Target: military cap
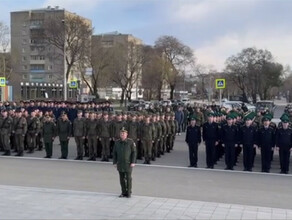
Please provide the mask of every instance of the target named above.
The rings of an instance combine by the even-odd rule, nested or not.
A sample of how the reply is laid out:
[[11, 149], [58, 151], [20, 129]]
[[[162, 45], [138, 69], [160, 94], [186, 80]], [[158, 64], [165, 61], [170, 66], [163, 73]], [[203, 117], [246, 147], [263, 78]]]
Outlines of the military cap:
[[266, 117], [268, 117], [271, 121], [273, 119], [273, 115], [271, 113], [267, 113], [263, 116]]
[[265, 115], [262, 119], [263, 123], [265, 121], [271, 121], [271, 118], [266, 116]]
[[121, 112], [116, 112], [115, 116], [116, 115], [117, 116], [121, 116]]
[[109, 116], [111, 116], [115, 115], [115, 113], [111, 111], [110, 113], [109, 111]]
[[106, 110], [105, 112], [104, 110], [103, 115], [108, 115], [109, 114]]
[[214, 113], [210, 112], [207, 114], [207, 117], [214, 117]]
[[102, 111], [97, 111], [97, 114], [102, 114]]
[[148, 114], [144, 114], [145, 119], [146, 118], [149, 118], [151, 116]]
[[120, 130], [120, 132], [128, 132], [126, 128], [126, 127], [123, 126]]
[[21, 113], [21, 109], [16, 109], [15, 113], [16, 112], [17, 113]]
[[1, 112], [7, 112], [7, 109], [2, 109]]
[[287, 123], [291, 120], [289, 120], [289, 116], [287, 114], [283, 114], [280, 119], [282, 121], [280, 122]]
[[78, 110], [77, 113], [79, 114], [84, 112], [82, 110]]
[[234, 119], [234, 115], [231, 113], [227, 115], [226, 118], [228, 120]]
[[198, 120], [196, 116], [194, 115], [193, 114], [190, 118], [191, 122], [193, 120]]

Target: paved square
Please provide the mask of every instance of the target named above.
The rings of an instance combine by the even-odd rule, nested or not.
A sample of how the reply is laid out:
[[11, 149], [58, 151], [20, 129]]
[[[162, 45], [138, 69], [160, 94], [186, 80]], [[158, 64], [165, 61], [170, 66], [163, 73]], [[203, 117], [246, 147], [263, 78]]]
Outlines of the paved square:
[[138, 196], [134, 196], [130, 199], [124, 198], [118, 198], [119, 195], [100, 193], [66, 190], [61, 190], [44, 188], [24, 187], [0, 185], [0, 195], [1, 199], [0, 208], [0, 218], [3, 219], [292, 219], [292, 210], [286, 209], [277, 209], [265, 207], [250, 206], [185, 200]]

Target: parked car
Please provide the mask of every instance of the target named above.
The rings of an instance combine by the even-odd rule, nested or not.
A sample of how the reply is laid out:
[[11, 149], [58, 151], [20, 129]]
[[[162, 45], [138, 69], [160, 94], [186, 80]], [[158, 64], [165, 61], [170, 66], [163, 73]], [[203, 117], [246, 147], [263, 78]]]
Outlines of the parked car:
[[257, 112], [259, 110], [267, 109], [269, 112], [274, 113], [275, 107], [276, 107], [273, 101], [269, 100], [261, 100], [263, 101], [258, 101], [256, 104], [256, 108]]
[[141, 107], [145, 108], [145, 104], [144, 100], [134, 100], [130, 101], [127, 105], [128, 112], [129, 111], [137, 110], [138, 106], [143, 106]]

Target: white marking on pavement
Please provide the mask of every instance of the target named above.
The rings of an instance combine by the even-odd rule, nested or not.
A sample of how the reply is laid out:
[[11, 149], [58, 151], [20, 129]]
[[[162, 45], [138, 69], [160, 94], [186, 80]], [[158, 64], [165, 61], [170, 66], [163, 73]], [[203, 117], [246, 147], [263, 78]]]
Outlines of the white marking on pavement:
[[[142, 164], [136, 164], [136, 166], [143, 167], [161, 168], [174, 169], [192, 170], [205, 171], [217, 172], [230, 173], [240, 173], [248, 175], [248, 174], [255, 175], [271, 175], [285, 177], [292, 177], [292, 174], [269, 173], [264, 173], [255, 171], [253, 172], [244, 171], [236, 170], [228, 170], [220, 169], [194, 168], [184, 167], [180, 166], [162, 165], [150, 164], [152, 165]], [[29, 157], [22, 157], [4, 156], [0, 156], [0, 158], [16, 159], [25, 160], [30, 160], [49, 161], [69, 162], [80, 163], [90, 163], [103, 164], [112, 165], [112, 162], [93, 161], [81, 160], [65, 159], [49, 158]]]

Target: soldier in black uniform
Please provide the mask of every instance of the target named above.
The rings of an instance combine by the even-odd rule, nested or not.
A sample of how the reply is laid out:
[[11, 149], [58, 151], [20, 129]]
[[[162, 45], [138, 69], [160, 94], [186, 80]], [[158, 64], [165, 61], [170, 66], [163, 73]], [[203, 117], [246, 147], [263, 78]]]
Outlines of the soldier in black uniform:
[[190, 119], [190, 125], [187, 127], [186, 136], [185, 140], [188, 145], [189, 149], [189, 157], [190, 163], [189, 167], [197, 167], [198, 155], [198, 146], [201, 142], [201, 132], [200, 127], [196, 125], [196, 120], [198, 119], [194, 116], [193, 115]]
[[270, 127], [270, 123], [271, 119], [269, 117], [265, 116], [264, 116], [262, 120], [263, 121], [263, 125], [258, 131], [257, 145], [261, 151], [261, 158], [262, 168], [262, 172], [266, 172], [268, 173], [270, 172], [271, 162], [271, 157], [272, 151], [275, 145], [275, 133], [274, 129]]
[[240, 130], [240, 145], [243, 149], [243, 159], [244, 171], [250, 171], [251, 173], [252, 169], [254, 160], [254, 149], [258, 146], [256, 145], [257, 137], [257, 129], [256, 127], [252, 125], [253, 121], [252, 122], [253, 118], [251, 114], [249, 114], [244, 118], [245, 122], [245, 125], [242, 126]]
[[276, 146], [277, 150], [279, 150], [280, 163], [281, 173], [284, 174], [288, 174], [289, 172], [289, 167], [290, 153], [292, 146], [292, 129], [290, 128], [289, 127], [289, 117], [285, 114], [281, 117], [282, 127], [277, 129], [276, 136]]
[[225, 170], [233, 170], [233, 167], [235, 163], [235, 148], [237, 145], [239, 141], [238, 134], [238, 130], [236, 125], [234, 125], [232, 119], [233, 121], [234, 117], [232, 114], [228, 114], [226, 118], [227, 120], [227, 124], [224, 125], [221, 130], [221, 135], [220, 135], [223, 145], [225, 148], [225, 162], [226, 166]]
[[219, 137], [219, 129], [217, 124], [212, 121], [214, 120], [213, 113], [210, 113], [206, 116], [208, 116], [208, 122], [204, 123], [203, 128], [203, 141], [205, 142], [206, 146], [206, 158], [207, 168], [213, 169], [214, 168], [215, 156], [215, 147], [218, 143]]

